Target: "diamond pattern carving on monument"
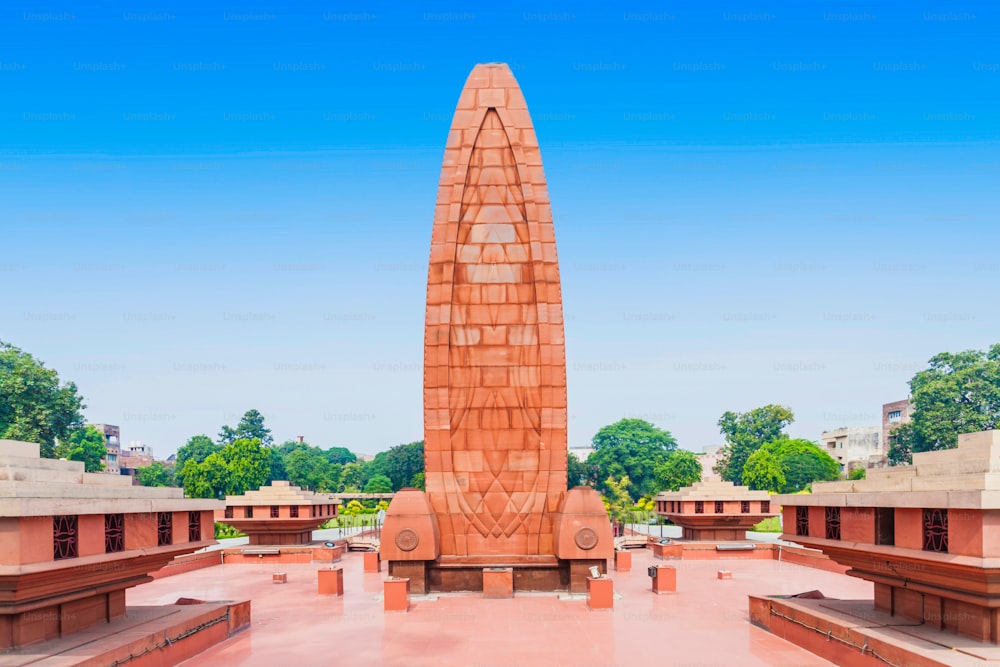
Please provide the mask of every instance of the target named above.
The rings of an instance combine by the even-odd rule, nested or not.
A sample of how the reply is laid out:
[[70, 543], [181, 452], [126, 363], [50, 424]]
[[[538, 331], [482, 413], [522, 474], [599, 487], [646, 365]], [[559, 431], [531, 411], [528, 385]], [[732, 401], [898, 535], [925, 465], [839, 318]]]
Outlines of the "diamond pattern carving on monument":
[[[467, 471], [467, 488], [455, 495], [462, 514], [481, 536], [509, 537], [524, 526], [526, 518], [543, 510], [547, 477], [539, 474], [537, 452], [542, 442], [539, 350], [532, 256], [522, 190], [511, 145], [496, 110], [490, 109], [486, 114], [472, 150], [458, 227], [454, 284], [456, 288], [450, 333], [450, 385], [466, 389], [450, 393], [452, 463], [456, 477]], [[472, 429], [484, 437], [481, 466], [463, 471], [470, 459], [462, 443]], [[466, 286], [479, 286], [480, 290], [462, 290]], [[516, 467], [512, 465], [512, 451], [518, 460]]]

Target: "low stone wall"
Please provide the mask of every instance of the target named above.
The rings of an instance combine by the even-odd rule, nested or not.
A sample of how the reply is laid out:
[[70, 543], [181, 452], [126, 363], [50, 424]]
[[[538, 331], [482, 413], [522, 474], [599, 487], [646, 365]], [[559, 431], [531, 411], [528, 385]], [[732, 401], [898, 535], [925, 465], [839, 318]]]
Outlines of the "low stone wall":
[[[251, 546], [230, 548], [222, 550], [224, 564], [305, 564], [313, 562], [331, 563], [341, 561], [343, 554], [343, 547], [339, 545], [333, 547], [317, 546], [299, 546], [261, 547]], [[266, 551], [276, 550], [278, 553], [251, 553], [255, 550]]]
[[803, 547], [782, 545], [771, 543], [754, 543], [754, 549], [738, 550], [720, 550], [716, 548], [716, 542], [688, 542], [672, 539], [668, 544], [660, 544], [658, 540], [650, 539], [646, 545], [652, 552], [655, 558], [665, 560], [726, 560], [771, 559], [843, 574], [850, 568], [837, 563], [821, 552]]
[[779, 548], [774, 550], [774, 559], [777, 560], [842, 574], [850, 568], [834, 561], [820, 551], [795, 546], [775, 545]]
[[219, 550], [190, 554], [178, 557], [159, 570], [149, 573], [153, 579], [158, 579], [218, 565], [222, 564], [222, 551]]

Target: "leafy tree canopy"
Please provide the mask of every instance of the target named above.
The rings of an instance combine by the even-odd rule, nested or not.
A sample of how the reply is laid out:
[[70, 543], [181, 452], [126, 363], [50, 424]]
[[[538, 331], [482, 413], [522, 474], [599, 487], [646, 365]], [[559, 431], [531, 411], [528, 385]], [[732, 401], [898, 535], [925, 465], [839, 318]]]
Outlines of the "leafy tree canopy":
[[53, 458], [57, 441], [68, 438], [71, 430], [83, 426], [81, 410], [85, 408], [82, 397], [78, 395], [76, 385], [71, 382], [61, 383], [57, 373], [27, 353], [8, 343], [0, 341], [0, 439], [11, 439], [39, 443], [41, 456]]
[[142, 486], [155, 487], [163, 487], [174, 486], [174, 477], [172, 469], [161, 462], [155, 461], [149, 466], [143, 467], [138, 469], [137, 474], [138, 481]]
[[614, 424], [601, 428], [591, 441], [595, 451], [588, 457], [587, 465], [598, 467], [600, 483], [599, 488], [606, 495], [610, 490], [606, 483], [608, 479], [620, 480], [624, 477], [628, 478], [627, 494], [634, 500], [640, 497], [652, 495], [656, 492], [655, 468], [667, 460], [668, 455], [678, 448], [676, 442], [670, 433], [640, 419], [625, 418]]
[[255, 490], [266, 483], [270, 469], [270, 452], [256, 439], [250, 440], [238, 440], [209, 455], [200, 463], [195, 463], [193, 459], [186, 460], [181, 472], [185, 483], [185, 492], [189, 497], [222, 498], [227, 495], [240, 495], [249, 490]]
[[743, 471], [742, 484], [754, 490], [776, 491], [782, 487], [786, 481], [779, 459], [769, 450], [761, 448], [751, 454], [745, 463]]
[[56, 456], [70, 460], [84, 462], [86, 472], [100, 472], [104, 467], [102, 460], [107, 451], [105, 437], [98, 429], [91, 425], [81, 428], [75, 428], [70, 430], [68, 435], [65, 439], [60, 441], [56, 448]]
[[697, 456], [692, 452], [681, 449], [677, 449], [669, 454], [665, 461], [656, 467], [655, 474], [657, 486], [660, 490], [675, 491], [693, 484], [701, 480], [702, 472], [702, 466]]
[[792, 411], [784, 406], [770, 404], [744, 413], [728, 411], [723, 414], [718, 423], [721, 434], [725, 437], [726, 443], [720, 452], [719, 458], [714, 470], [725, 480], [740, 484], [743, 476], [743, 468], [750, 456], [762, 446], [779, 438], [783, 433], [783, 429], [795, 420]]
[[363, 491], [365, 493], [390, 493], [393, 491], [392, 482], [390, 478], [384, 475], [379, 474], [372, 477], [366, 484]]
[[1000, 428], [1000, 342], [985, 352], [973, 350], [956, 353], [941, 353], [930, 359], [928, 368], [915, 374], [909, 384], [914, 407], [911, 421], [893, 430], [889, 458], [892, 464], [910, 463], [912, 453], [954, 448], [959, 434]]
[[840, 467], [836, 460], [809, 440], [780, 438], [766, 445], [761, 449], [771, 452], [779, 462], [785, 481], [777, 490], [782, 493], [799, 493], [815, 481], [828, 481], [840, 479]]
[[255, 409], [250, 409], [245, 412], [235, 429], [225, 425], [221, 429], [218, 438], [219, 443], [224, 445], [233, 443], [237, 440], [247, 440], [258, 439], [263, 447], [270, 447], [273, 443], [273, 438], [270, 429], [266, 428], [263, 415]]

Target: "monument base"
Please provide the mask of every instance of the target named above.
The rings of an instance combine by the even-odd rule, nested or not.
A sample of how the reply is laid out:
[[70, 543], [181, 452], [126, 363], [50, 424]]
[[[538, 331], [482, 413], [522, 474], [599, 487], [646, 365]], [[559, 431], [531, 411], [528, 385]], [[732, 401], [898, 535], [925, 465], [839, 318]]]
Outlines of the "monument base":
[[530, 591], [543, 592], [567, 591], [573, 593], [587, 593], [587, 578], [591, 576], [590, 568], [595, 565], [601, 574], [607, 574], [607, 559], [579, 559], [565, 560], [550, 556], [492, 556], [488, 557], [442, 557], [434, 561], [388, 561], [388, 574], [393, 577], [404, 577], [410, 579], [410, 591], [418, 595], [435, 592], [484, 592], [483, 575], [484, 569], [507, 568], [512, 570], [514, 592]]

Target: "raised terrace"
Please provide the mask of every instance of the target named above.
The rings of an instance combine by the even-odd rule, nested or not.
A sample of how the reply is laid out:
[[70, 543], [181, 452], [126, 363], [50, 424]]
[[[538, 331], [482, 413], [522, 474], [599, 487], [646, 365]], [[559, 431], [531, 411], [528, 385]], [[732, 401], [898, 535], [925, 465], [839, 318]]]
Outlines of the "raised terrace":
[[746, 531], [765, 519], [778, 515], [777, 506], [772, 504], [770, 495], [765, 491], [756, 491], [721, 480], [710, 480], [697, 483], [674, 492], [662, 492], [654, 498], [657, 513], [682, 528], [684, 540], [701, 541], [738, 541], [746, 539]]
[[[815, 484], [812, 494], [778, 496], [784, 512], [784, 539], [821, 551], [848, 568], [847, 574], [874, 582], [874, 599], [868, 602], [824, 601], [822, 610], [807, 610], [808, 604], [760, 599], [750, 605], [755, 618], [765, 625], [768, 618], [794, 614], [832, 628], [836, 617], [845, 634], [850, 631], [865, 642], [860, 630], [849, 630], [862, 620], [882, 628], [904, 628], [906, 635], [979, 653], [982, 647], [957, 636], [962, 635], [994, 648], [1000, 639], [1000, 430], [960, 435], [956, 449], [913, 454], [913, 465], [870, 470], [868, 479]], [[804, 607], [775, 613], [776, 605]]]
[[273, 481], [270, 485], [249, 491], [239, 496], [226, 496], [225, 509], [217, 511], [215, 517], [217, 521], [228, 524], [247, 534], [251, 545], [304, 545], [312, 542], [312, 532], [325, 522], [337, 516], [340, 502], [329, 494], [320, 494], [291, 485], [289, 481]]
[[125, 615], [125, 589], [153, 580], [148, 574], [159, 569], [176, 557], [213, 544], [213, 512], [219, 501], [184, 499], [181, 489], [133, 487], [131, 477], [84, 472], [84, 463], [40, 458], [38, 444], [0, 439], [0, 649], [15, 648], [68, 635], [100, 623], [108, 623]]

